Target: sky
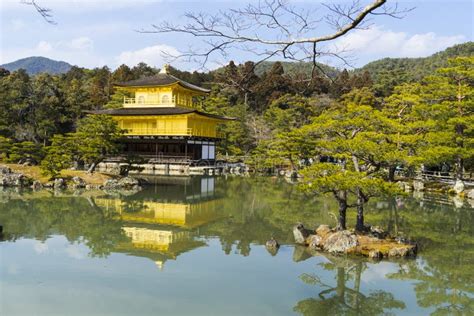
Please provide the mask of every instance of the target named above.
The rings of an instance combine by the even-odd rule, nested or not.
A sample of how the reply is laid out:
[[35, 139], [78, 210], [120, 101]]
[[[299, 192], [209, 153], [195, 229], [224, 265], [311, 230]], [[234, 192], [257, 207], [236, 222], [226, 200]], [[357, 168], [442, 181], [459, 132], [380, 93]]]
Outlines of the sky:
[[[168, 1], [162, 0], [36, 0], [38, 4], [51, 9], [56, 25], [46, 23], [32, 6], [23, 4], [24, 0], [0, 0], [0, 64], [31, 56], [42, 56], [80, 66], [90, 68], [108, 65], [112, 70], [123, 64], [133, 66], [142, 61], [159, 68], [167, 62], [162, 52], [176, 54], [190, 46], [199, 47], [203, 45], [200, 40], [186, 35], [166, 34], [145, 34], [136, 31], [143, 29], [150, 29], [152, 24], [168, 21], [178, 23], [184, 21], [183, 15], [187, 12], [197, 12], [216, 13], [220, 10], [225, 11], [231, 8], [243, 8], [247, 3], [257, 3], [251, 0], [216, 1], [204, 0], [197, 1], [191, 0]], [[367, 30], [354, 30], [332, 44], [350, 51], [351, 64], [357, 68], [371, 61], [386, 57], [425, 57], [456, 44], [473, 40], [474, 26], [474, 0], [430, 0], [412, 1], [400, 0], [399, 6], [407, 8], [416, 7], [402, 19], [396, 19], [385, 16], [378, 16], [372, 19], [370, 26]], [[238, 62], [259, 58], [249, 53], [232, 51], [227, 58], [217, 57], [208, 64], [209, 68], [217, 67], [231, 60]], [[315, 9], [319, 4], [317, 0], [298, 0], [290, 3], [300, 9]], [[198, 69], [199, 65], [182, 61], [175, 62], [171, 65], [186, 70]], [[322, 34], [329, 31], [322, 25], [315, 33]], [[319, 61], [341, 66], [337, 61], [328, 59]]]

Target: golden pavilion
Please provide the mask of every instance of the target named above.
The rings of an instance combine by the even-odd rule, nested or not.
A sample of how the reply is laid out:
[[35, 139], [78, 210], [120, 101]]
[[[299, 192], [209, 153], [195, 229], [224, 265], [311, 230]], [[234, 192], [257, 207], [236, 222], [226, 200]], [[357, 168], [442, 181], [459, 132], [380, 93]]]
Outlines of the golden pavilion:
[[131, 94], [133, 97], [124, 97], [123, 108], [95, 111], [91, 113], [111, 115], [126, 132], [123, 141], [123, 154], [137, 156], [147, 159], [151, 162], [185, 162], [191, 164], [203, 161], [208, 162], [215, 162], [216, 152], [216, 143], [219, 139], [217, 128], [218, 124], [233, 119], [199, 111], [198, 107], [210, 90], [186, 82], [170, 74], [168, 65], [165, 65], [158, 75], [115, 84], [115, 87]]

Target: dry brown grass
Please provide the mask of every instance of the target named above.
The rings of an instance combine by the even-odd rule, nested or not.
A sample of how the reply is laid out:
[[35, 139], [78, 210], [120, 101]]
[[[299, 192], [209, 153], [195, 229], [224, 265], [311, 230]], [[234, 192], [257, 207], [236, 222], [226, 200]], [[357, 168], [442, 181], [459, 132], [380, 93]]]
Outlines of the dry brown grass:
[[[103, 184], [106, 180], [111, 178], [112, 176], [105, 174], [94, 172], [96, 173], [91, 174], [81, 170], [63, 170], [59, 176], [64, 178], [69, 179], [75, 176], [82, 178], [86, 183], [96, 185]], [[26, 166], [15, 164], [9, 164], [3, 163], [1, 164], [7, 166], [14, 171], [22, 174], [35, 180], [38, 180], [42, 183], [47, 183], [50, 179], [46, 176], [42, 175], [41, 170], [38, 166]]]
[[368, 256], [371, 251], [379, 251], [385, 257], [387, 257], [390, 250], [395, 248], [398, 249], [404, 248], [407, 249], [411, 249], [415, 246], [407, 244], [401, 244], [391, 239], [379, 239], [371, 237], [364, 235], [358, 235], [357, 237], [359, 244], [353, 251], [353, 253], [357, 253], [366, 256]]

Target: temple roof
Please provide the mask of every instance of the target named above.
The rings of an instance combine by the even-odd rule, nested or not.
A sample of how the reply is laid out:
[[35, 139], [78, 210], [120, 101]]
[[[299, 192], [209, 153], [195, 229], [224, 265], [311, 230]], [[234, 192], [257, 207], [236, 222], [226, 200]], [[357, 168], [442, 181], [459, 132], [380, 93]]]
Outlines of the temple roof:
[[189, 114], [193, 113], [204, 116], [217, 119], [224, 120], [234, 120], [236, 119], [223, 116], [202, 112], [192, 108], [178, 107], [131, 107], [129, 108], [125, 108], [111, 109], [90, 111], [86, 111], [86, 113], [95, 114], [104, 114], [118, 116], [137, 116], [160, 115], [170, 115]]
[[165, 72], [162, 72], [158, 74], [150, 77], [147, 77], [126, 82], [121, 82], [115, 83], [115, 86], [124, 87], [146, 87], [161, 86], [165, 86], [177, 83], [185, 88], [203, 93], [209, 93], [211, 90], [200, 87], [187, 82], [180, 79], [172, 75]]

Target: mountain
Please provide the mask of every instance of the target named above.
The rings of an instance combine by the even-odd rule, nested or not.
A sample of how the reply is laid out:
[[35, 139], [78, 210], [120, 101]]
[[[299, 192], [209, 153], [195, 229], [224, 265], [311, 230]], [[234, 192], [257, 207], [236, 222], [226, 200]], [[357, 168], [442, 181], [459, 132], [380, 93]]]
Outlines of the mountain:
[[374, 87], [378, 94], [384, 96], [389, 95], [395, 86], [404, 82], [420, 81], [423, 77], [434, 73], [439, 68], [446, 67], [448, 58], [452, 58], [460, 56], [474, 56], [474, 42], [467, 42], [447, 48], [443, 51], [439, 52], [427, 57], [421, 58], [386, 58], [371, 62], [360, 68], [355, 70], [356, 73], [365, 71], [369, 72], [374, 83]]
[[0, 65], [0, 67], [4, 68], [10, 71], [14, 71], [20, 69], [25, 69], [28, 74], [32, 75], [37, 74], [42, 72], [46, 72], [52, 74], [56, 74], [65, 73], [71, 69], [72, 65], [66, 62], [62, 61], [57, 61], [43, 57], [35, 56], [25, 58], [6, 64]]

